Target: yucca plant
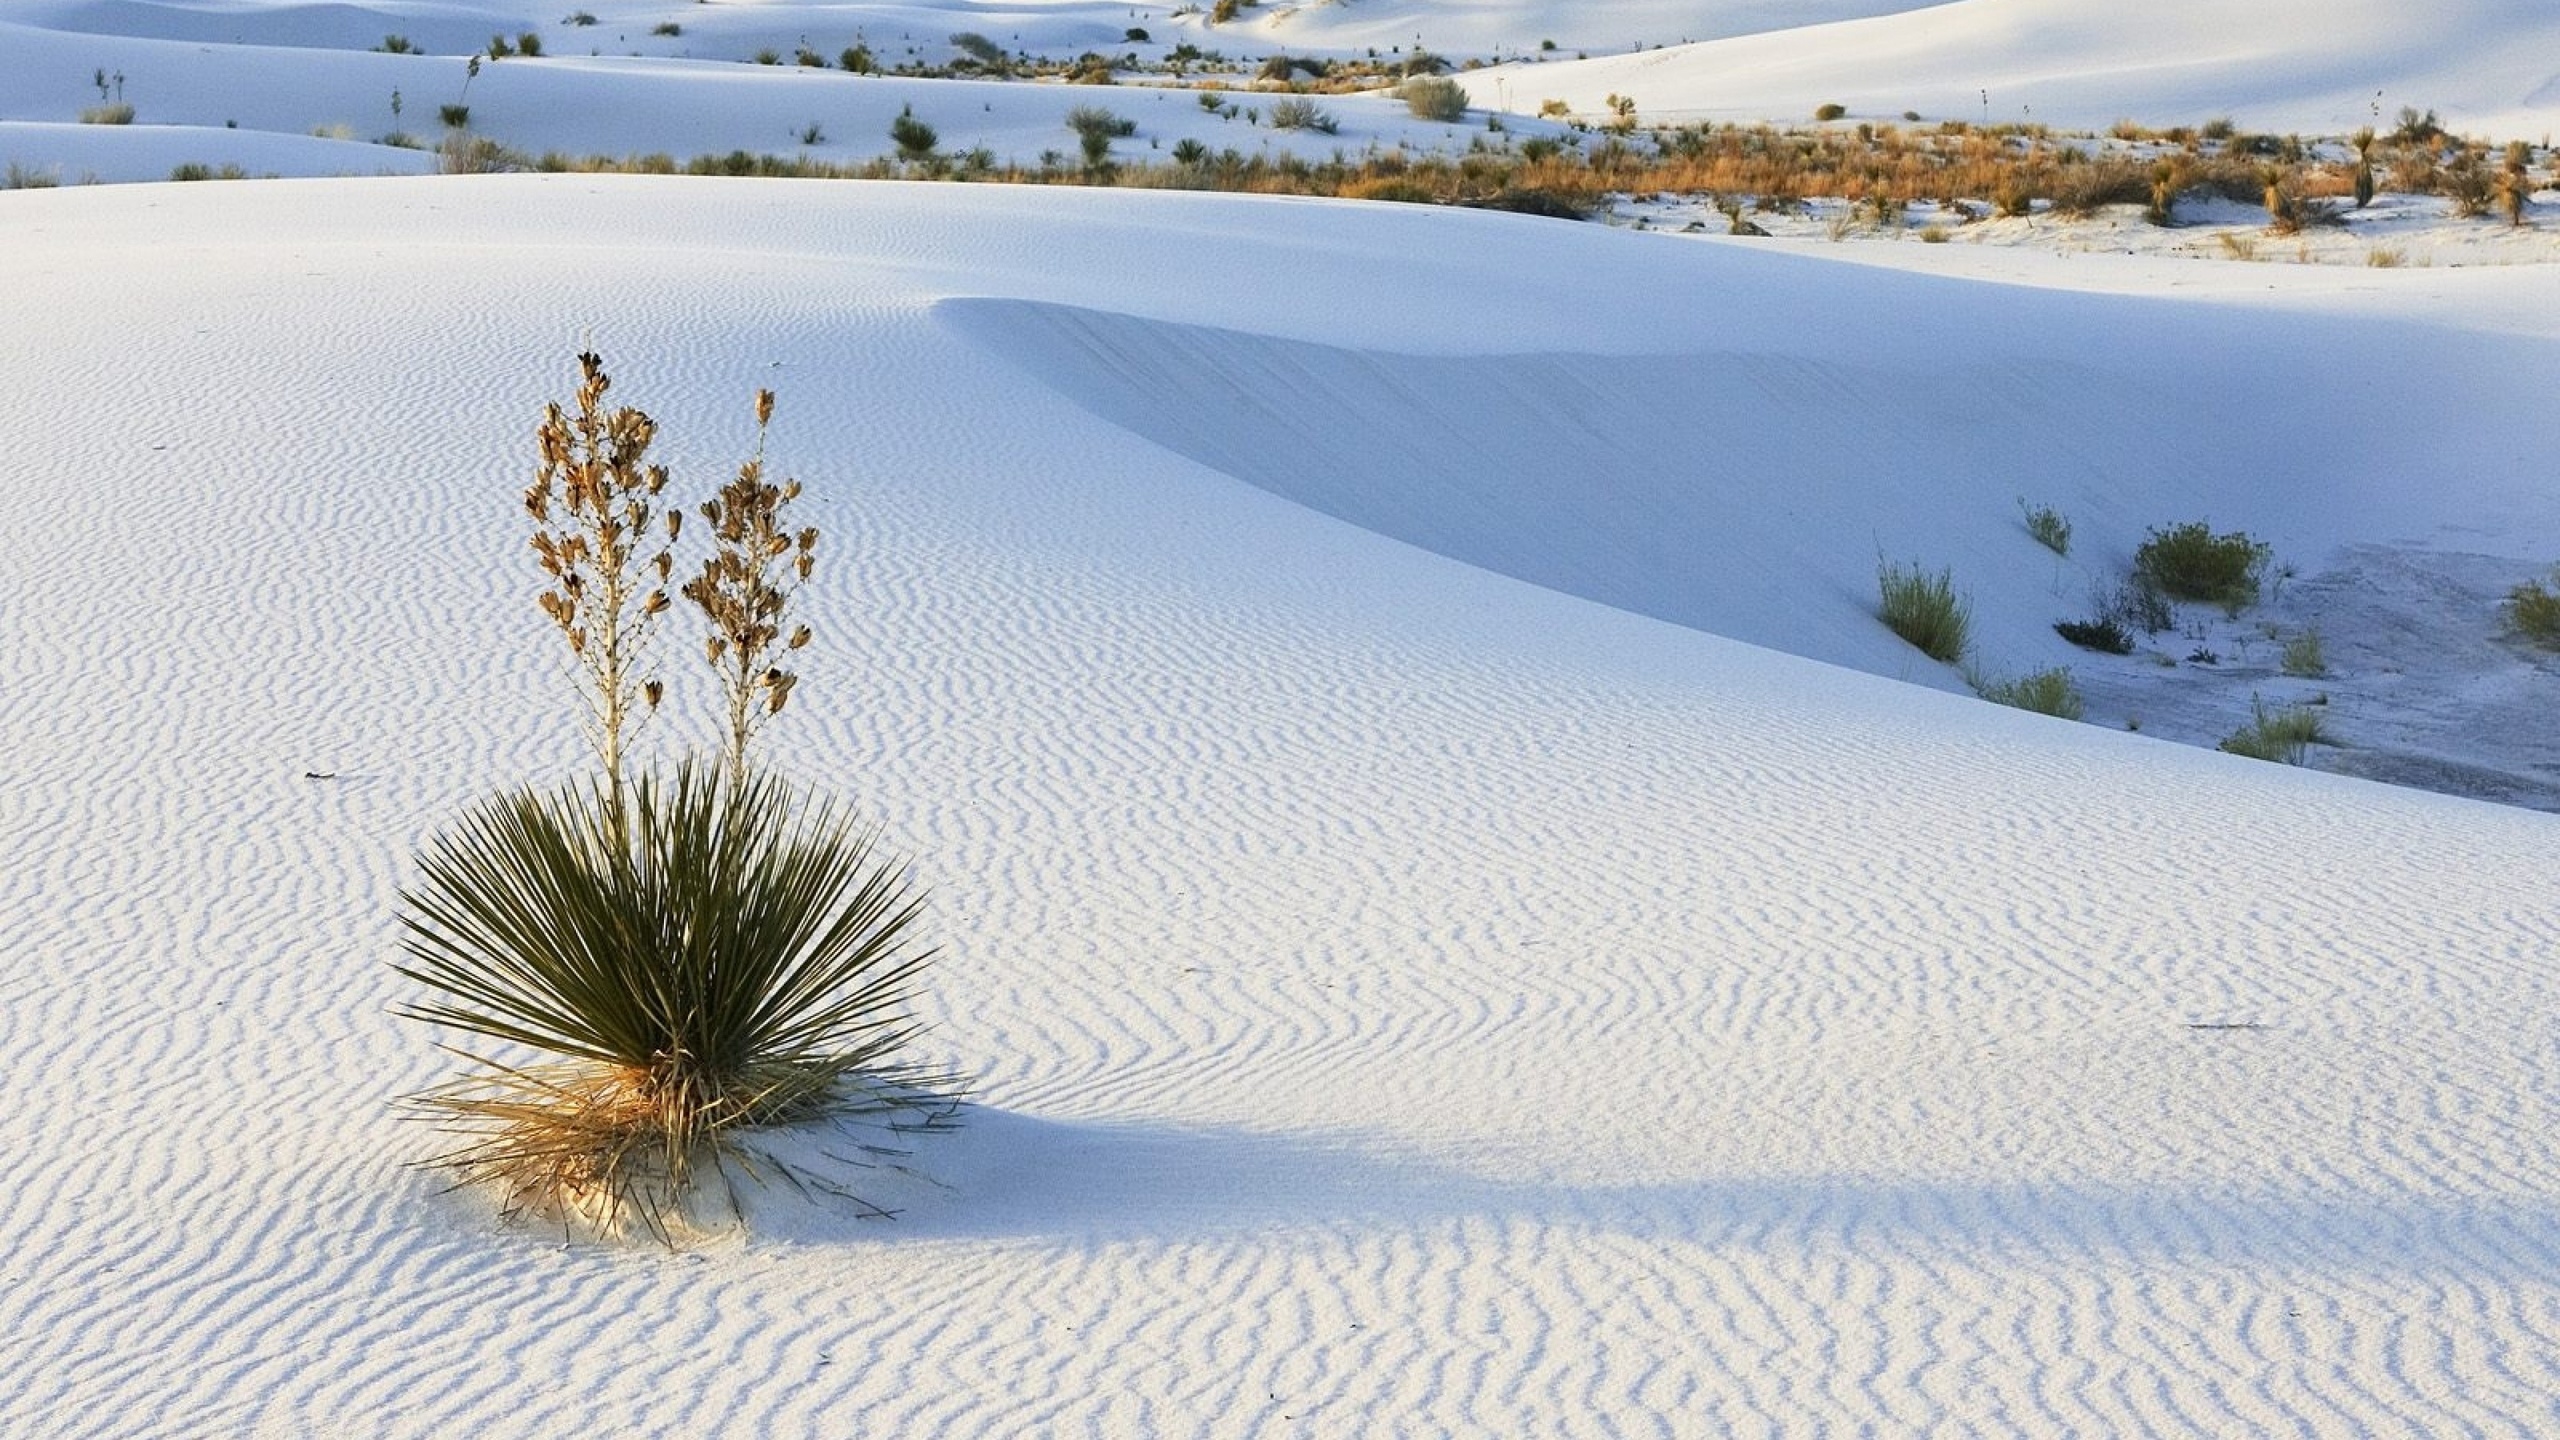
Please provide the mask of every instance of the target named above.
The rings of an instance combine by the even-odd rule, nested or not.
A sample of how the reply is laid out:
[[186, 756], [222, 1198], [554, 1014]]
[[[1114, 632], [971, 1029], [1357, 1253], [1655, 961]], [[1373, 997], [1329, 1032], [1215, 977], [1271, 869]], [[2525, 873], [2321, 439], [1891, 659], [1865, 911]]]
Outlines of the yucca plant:
[[[706, 654], [730, 701], [724, 750], [664, 775], [626, 757], [625, 729], [661, 699], [662, 683], [639, 674], [652, 626], [664, 609], [682, 511], [657, 508], [667, 473], [644, 462], [656, 425], [640, 410], [603, 404], [610, 383], [597, 356], [583, 353], [575, 413], [550, 405], [536, 434], [543, 461], [524, 499], [547, 587], [538, 602], [581, 664], [588, 732], [603, 773], [552, 791], [520, 789], [479, 804], [420, 858], [418, 884], [403, 893], [403, 960], [394, 967], [430, 993], [397, 1013], [537, 1053], [522, 1064], [476, 1054], [477, 1072], [410, 1101], [463, 1140], [435, 1163], [504, 1192], [508, 1212], [540, 1211], [616, 1234], [635, 1222], [663, 1238], [699, 1197], [705, 1166], [737, 1201], [732, 1165], [758, 1166], [746, 1129], [867, 1113], [901, 1128], [935, 1128], [950, 1117], [949, 1080], [898, 1058], [917, 1028], [905, 1011], [910, 985], [929, 954], [914, 939], [922, 898], [844, 809], [751, 769], [745, 751], [760, 721], [781, 710], [796, 678], [771, 662], [808, 642], [807, 626], [785, 629], [787, 601], [811, 572], [818, 533], [781, 520], [799, 485], [764, 481], [764, 438], [775, 397], [756, 395], [757, 447], [734, 481], [702, 508], [715, 553], [683, 591], [711, 622]], [[814, 1179], [766, 1155], [792, 1179]]]
[[604, 781], [511, 793], [477, 806], [421, 858], [418, 886], [404, 892], [402, 973], [432, 993], [398, 1013], [553, 1057], [521, 1066], [479, 1056], [481, 1071], [412, 1101], [464, 1140], [440, 1161], [467, 1183], [495, 1183], [510, 1209], [580, 1217], [607, 1234], [635, 1221], [663, 1238], [706, 1164], [725, 1179], [739, 1128], [842, 1115], [914, 1111], [949, 1081], [896, 1058], [917, 1029], [906, 1008], [911, 983], [930, 954], [914, 938], [922, 897], [843, 809], [759, 774], [734, 782], [721, 766], [684, 764], [672, 776], [631, 779], [619, 807]]

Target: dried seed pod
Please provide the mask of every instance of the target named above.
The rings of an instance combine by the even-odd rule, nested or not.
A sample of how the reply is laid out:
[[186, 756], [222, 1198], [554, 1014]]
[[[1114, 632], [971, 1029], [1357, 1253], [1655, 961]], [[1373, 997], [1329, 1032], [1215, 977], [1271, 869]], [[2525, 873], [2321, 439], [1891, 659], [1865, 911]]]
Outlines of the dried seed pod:
[[643, 692], [646, 702], [653, 710], [659, 706], [663, 693], [663, 683], [653, 679], [643, 683]]
[[805, 647], [812, 640], [812, 633], [809, 626], [803, 624], [796, 627], [789, 640], [787, 648], [795, 650]]
[[775, 400], [774, 393], [768, 389], [760, 389], [757, 393], [755, 411], [759, 428], [769, 423]]

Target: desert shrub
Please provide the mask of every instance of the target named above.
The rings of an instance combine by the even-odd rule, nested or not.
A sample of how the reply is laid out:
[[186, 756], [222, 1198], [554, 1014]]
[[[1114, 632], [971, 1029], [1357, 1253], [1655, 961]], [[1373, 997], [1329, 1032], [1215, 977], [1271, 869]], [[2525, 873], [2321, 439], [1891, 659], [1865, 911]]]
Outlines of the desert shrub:
[[79, 123], [93, 125], [130, 125], [136, 115], [134, 105], [119, 102], [84, 108], [78, 112]]
[[1208, 160], [1210, 151], [1205, 143], [1196, 138], [1187, 137], [1175, 143], [1170, 152], [1171, 159], [1178, 165], [1186, 167], [1199, 167]]
[[1213, 25], [1226, 23], [1236, 18], [1246, 0], [1214, 0], [1210, 21]]
[[1847, 113], [1846, 106], [1835, 102], [1821, 104], [1814, 112], [1814, 119], [1818, 122], [1830, 122], [1842, 119]]
[[876, 71], [876, 60], [870, 49], [862, 44], [844, 49], [838, 57], [838, 63], [847, 73], [867, 74]]
[[418, 885], [404, 892], [402, 974], [430, 992], [398, 1013], [552, 1057], [518, 1067], [493, 1063], [412, 1103], [462, 1142], [438, 1160], [465, 1182], [497, 1186], [508, 1210], [583, 1219], [607, 1234], [635, 1223], [664, 1238], [702, 1170], [727, 1180], [740, 1130], [833, 1115], [908, 1109], [938, 1080], [896, 1059], [915, 1032], [904, 1008], [925, 954], [913, 939], [922, 900], [843, 810], [760, 775], [735, 784], [715, 766], [686, 764], [669, 781], [642, 776], [624, 798], [603, 782], [505, 795], [474, 808], [420, 858]]
[[525, 169], [524, 157], [495, 140], [454, 130], [447, 134], [437, 148], [439, 172], [447, 175], [505, 173]]
[[2271, 553], [2270, 547], [2241, 532], [2217, 534], [2203, 521], [2152, 529], [2134, 557], [2135, 574], [2174, 599], [2216, 604], [2234, 612], [2257, 600], [2263, 571]]
[[992, 68], [1004, 66], [1005, 56], [1001, 47], [984, 35], [974, 32], [957, 32], [948, 37], [950, 44], [963, 55], [981, 65]]
[[2052, 628], [2065, 640], [2079, 647], [2105, 653], [2120, 655], [2130, 654], [2134, 647], [2133, 638], [2122, 622], [2114, 615], [2101, 615], [2088, 620], [2068, 620], [2056, 622]]
[[659, 23], [652, 28], [651, 34], [655, 36], [672, 38], [682, 35], [682, 25], [678, 22], [667, 21]]
[[2218, 743], [2217, 749], [2250, 758], [2300, 765], [2310, 744], [2329, 742], [2315, 708], [2305, 705], [2290, 705], [2269, 709], [2262, 700], [2252, 699], [2253, 721]]
[[813, 146], [825, 143], [825, 136], [822, 124], [813, 122], [800, 129], [797, 133], [797, 140], [804, 146]]
[[1080, 135], [1099, 134], [1106, 138], [1123, 138], [1135, 135], [1136, 121], [1118, 115], [1106, 108], [1095, 106], [1075, 106], [1065, 114], [1066, 127]]
[[902, 160], [920, 161], [932, 155], [938, 143], [938, 132], [930, 125], [914, 117], [910, 107], [902, 106], [900, 115], [893, 120], [889, 132]]
[[2560, 650], [2560, 591], [2540, 581], [2529, 581], [2514, 588], [2501, 606], [2502, 620], [2510, 632], [2544, 648]]
[[2307, 628], [2284, 642], [2280, 651], [2279, 667], [2284, 675], [2304, 678], [2318, 678], [2328, 674], [2323, 638], [2317, 628]]
[[1997, 703], [2069, 720], [2081, 720], [2084, 712], [2083, 698], [2066, 668], [2054, 667], [2011, 680], [1998, 681], [1979, 674], [1968, 674], [1968, 682], [1982, 698]]
[[794, 63], [803, 68], [818, 69], [828, 68], [829, 62], [821, 52], [804, 45], [797, 48], [794, 57]]
[[2064, 166], [2055, 173], [2048, 186], [2048, 198], [2055, 213], [2074, 217], [2090, 215], [2104, 206], [2120, 204], [2148, 204], [2154, 197], [2151, 171], [2137, 162], [2125, 160]]
[[1468, 92], [1457, 81], [1431, 76], [1415, 76], [1404, 81], [1399, 88], [1400, 97], [1414, 117], [1437, 122], [1455, 122], [1464, 118], [1470, 99]]
[[485, 52], [490, 60], [500, 60], [512, 56], [515, 52], [513, 42], [504, 34], [495, 34], [490, 38]]
[[51, 188], [59, 186], [58, 176], [49, 171], [38, 171], [12, 159], [0, 175], [0, 188], [9, 190]]
[[517, 38], [516, 49], [519, 54], [526, 57], [538, 57], [542, 54], [543, 44], [541, 37], [538, 33], [529, 31], [520, 34]]
[[1953, 590], [1951, 571], [1943, 569], [1932, 575], [1916, 566], [1908, 568], [1888, 562], [1879, 566], [1879, 618], [1896, 634], [1935, 660], [1952, 663], [1960, 659], [1968, 647], [1971, 606]]
[[1270, 106], [1269, 115], [1273, 128], [1283, 130], [1306, 129], [1328, 134], [1335, 133], [1339, 123], [1313, 101], [1302, 97], [1292, 96], [1275, 100]]
[[384, 53], [401, 54], [414, 53], [411, 41], [405, 36], [396, 34], [386, 34], [377, 50]]
[[2070, 521], [2051, 505], [2030, 505], [2021, 497], [2018, 502], [2026, 528], [2033, 538], [2058, 555], [2068, 556], [2072, 534]]
[[461, 129], [469, 127], [470, 107], [466, 105], [454, 104], [439, 105], [439, 116], [441, 123], [450, 129]]

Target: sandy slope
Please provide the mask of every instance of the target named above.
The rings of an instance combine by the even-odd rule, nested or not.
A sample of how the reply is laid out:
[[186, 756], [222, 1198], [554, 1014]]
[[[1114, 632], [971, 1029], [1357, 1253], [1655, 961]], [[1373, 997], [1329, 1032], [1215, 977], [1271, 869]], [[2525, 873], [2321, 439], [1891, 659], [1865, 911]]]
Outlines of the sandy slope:
[[[2560, 1390], [2551, 817], [2340, 780], [2041, 719], [1760, 649], [1504, 576], [1318, 513], [1249, 450], [1315, 444], [1290, 409], [1327, 384], [1406, 477], [1414, 429], [1464, 430], [1641, 357], [1685, 391], [1604, 413], [1595, 467], [1430, 477], [1512, 509], [1616, 476], [1624, 509], [1699, 527], [1699, 488], [1752, 471], [1679, 453], [1702, 404], [1781, 504], [1728, 514], [1686, 571], [1710, 597], [1770, 545], [1805, 551], [1790, 644], [1872, 646], [1842, 505], [1939, 517], [1913, 544], [1966, 563], [2017, 482], [1978, 458], [2009, 453], [2135, 519], [2212, 502], [2306, 544], [2495, 523], [2531, 543], [2530, 493], [2457, 461], [2549, 353], [2539, 272], [2375, 275], [2418, 314], [2378, 317], [2315, 274], [2195, 304], [1957, 282], [1505, 217], [1152, 194], [508, 177], [0, 193], [0, 279], [22, 302], [0, 338], [0, 485], [23, 543], [0, 549], [0, 914], [8, 915], [0, 1182], [15, 1199], [0, 1259], [0, 1431], [54, 1435], [867, 1434], [2537, 1433]], [[532, 417], [596, 344], [695, 486], [735, 463], [753, 386], [779, 389], [775, 461], [809, 480], [836, 554], [813, 596], [822, 638], [777, 754], [883, 815], [938, 893], [933, 1051], [981, 1076], [982, 1110], [918, 1159], [942, 1187], [880, 1176], [895, 1224], [775, 1203], [754, 1239], [683, 1256], [555, 1246], [402, 1167], [428, 1144], [387, 1102], [448, 1072], [385, 969], [407, 855], [473, 795], [579, 763], [514, 514]], [[2405, 487], [2245, 466], [2379, 405], [2451, 458]], [[1789, 482], [1774, 463], [1879, 413], [1865, 484]], [[1675, 597], [1674, 564], [1556, 522], [1555, 548]], [[2415, 366], [2461, 377], [2468, 410], [2389, 381]], [[1904, 388], [1983, 404], [1929, 432]]]
[[2386, 129], [2402, 105], [2436, 110], [2461, 129], [2537, 139], [2560, 119], [2560, 18], [2537, 0], [2463, 0], [2415, 7], [2390, 0], [2282, 0], [2236, 7], [2213, 0], [2157, 0], [2136, 6], [2073, 0], [1956, 0], [1949, 4], [1656, 50], [1492, 71], [1512, 95], [1554, 97], [1596, 116], [1610, 93], [1632, 96], [1646, 119], [1805, 119], [1825, 103], [1839, 103], [1861, 118], [1892, 119], [1911, 109], [1926, 117], [2103, 128], [2125, 117], [2159, 126], [2229, 115], [2258, 130], [2340, 134], [2370, 122]]

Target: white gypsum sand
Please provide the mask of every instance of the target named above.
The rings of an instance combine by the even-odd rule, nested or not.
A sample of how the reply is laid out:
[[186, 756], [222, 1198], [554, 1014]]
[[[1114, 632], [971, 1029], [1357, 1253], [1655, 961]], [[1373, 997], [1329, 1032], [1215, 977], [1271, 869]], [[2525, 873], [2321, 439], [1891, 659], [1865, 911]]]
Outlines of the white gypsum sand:
[[[1154, 193], [564, 175], [377, 178], [4, 192], [0, 598], [1, 1183], [14, 1198], [0, 1260], [0, 1432], [54, 1435], [2536, 1433], [2560, 1387], [2551, 815], [2213, 754], [2249, 701], [2329, 693], [2337, 728], [2440, 785], [2547, 804], [2550, 661], [2496, 639], [2488, 601], [2560, 555], [2548, 470], [2560, 275], [2547, 265], [2376, 271], [1910, 244], [1768, 247], [1428, 209]], [[459, 1068], [394, 1006], [398, 895], [419, 844], [489, 789], [586, 767], [518, 509], [537, 416], [593, 345], [691, 493], [735, 468], [755, 387], [779, 392], [771, 464], [802, 479], [830, 550], [778, 759], [879, 816], [935, 893], [926, 1054], [978, 1079], [967, 1125], [860, 1184], [901, 1218], [763, 1191], [750, 1230], [683, 1253], [560, 1244], [411, 1167], [436, 1141], [389, 1105]], [[2201, 518], [2262, 536], [2301, 571], [2266, 607], [2156, 645], [2249, 645], [2261, 619], [2324, 625], [2332, 679], [2083, 656], [2050, 633], [2154, 526]], [[2074, 726], [1980, 703], [1872, 619], [1877, 559], [1952, 567], [1996, 673], [2071, 663], [2099, 723]], [[292, 24], [565, 30], [552, 15], [123, 6], [192, 48], [209, 14], [270, 27], [252, 64], [282, 84], [352, 57], [288, 46]], [[2025, 535], [2020, 496], [2071, 516], [2070, 560]], [[587, 97], [646, 124], [660, 75]], [[711, 729], [677, 708], [642, 738], [662, 753]]]

